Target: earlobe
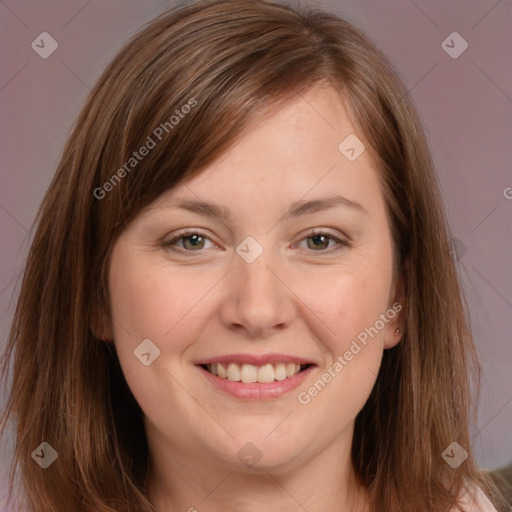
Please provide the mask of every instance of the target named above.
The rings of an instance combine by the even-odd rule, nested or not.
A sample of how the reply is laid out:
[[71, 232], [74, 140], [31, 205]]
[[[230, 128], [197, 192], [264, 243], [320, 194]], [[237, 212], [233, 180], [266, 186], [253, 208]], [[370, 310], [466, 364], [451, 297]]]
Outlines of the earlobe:
[[387, 349], [395, 347], [401, 340], [403, 335], [401, 329], [397, 327], [393, 327], [392, 325], [389, 325], [386, 334], [384, 342], [384, 348]]
[[395, 301], [390, 309], [396, 312], [396, 316], [388, 324], [386, 333], [384, 341], [384, 348], [387, 349], [392, 348], [398, 344], [402, 339], [404, 334], [403, 332], [404, 328], [400, 326], [404, 325], [403, 316], [403, 305], [400, 301]]
[[393, 311], [394, 315], [388, 325], [384, 342], [384, 349], [392, 348], [398, 344], [403, 339], [406, 322], [405, 319], [405, 306], [406, 308], [405, 299], [405, 279], [402, 273], [396, 281], [394, 293], [394, 299], [390, 308], [388, 311]]

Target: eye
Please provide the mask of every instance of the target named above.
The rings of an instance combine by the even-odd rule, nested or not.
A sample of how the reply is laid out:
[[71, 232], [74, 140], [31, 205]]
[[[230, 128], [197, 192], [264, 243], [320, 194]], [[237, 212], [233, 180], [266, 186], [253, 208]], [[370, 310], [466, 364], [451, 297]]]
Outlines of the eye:
[[[307, 249], [309, 249], [315, 252], [319, 252], [330, 253], [339, 250], [344, 247], [349, 247], [350, 245], [347, 241], [341, 240], [325, 232], [321, 231], [315, 231], [308, 236], [301, 240], [297, 246], [298, 248], [304, 242], [306, 242]], [[334, 247], [334, 251], [326, 249], [331, 249]]]
[[196, 252], [209, 247], [205, 247], [207, 241], [211, 244], [210, 248], [216, 246], [204, 234], [198, 231], [181, 231], [179, 235], [170, 240], [163, 243], [164, 247], [174, 250], [178, 249], [178, 250], [190, 252]]
[[[179, 252], [200, 252], [204, 249], [212, 248], [216, 246], [205, 234], [197, 230], [183, 230], [170, 240], [163, 243], [163, 247]], [[303, 239], [295, 246], [300, 248], [302, 243], [306, 242], [307, 249], [315, 252], [332, 253], [342, 248], [351, 246], [348, 242], [333, 236], [326, 232], [318, 230]], [[207, 245], [209, 242], [210, 246]]]

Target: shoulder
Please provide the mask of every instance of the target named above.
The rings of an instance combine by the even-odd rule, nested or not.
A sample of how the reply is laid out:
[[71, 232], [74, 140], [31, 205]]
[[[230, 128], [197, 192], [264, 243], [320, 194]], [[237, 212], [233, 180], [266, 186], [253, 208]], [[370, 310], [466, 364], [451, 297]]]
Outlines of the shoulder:
[[[479, 487], [473, 486], [471, 490], [466, 490], [465, 494], [462, 497], [460, 503], [463, 508], [468, 512], [497, 512], [497, 510]], [[450, 512], [457, 512], [457, 508], [453, 508]]]

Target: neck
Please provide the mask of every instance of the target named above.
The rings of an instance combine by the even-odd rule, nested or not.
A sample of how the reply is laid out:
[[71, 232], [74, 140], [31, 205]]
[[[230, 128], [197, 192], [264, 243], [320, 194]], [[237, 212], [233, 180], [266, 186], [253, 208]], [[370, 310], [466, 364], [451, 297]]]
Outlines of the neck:
[[195, 458], [178, 447], [165, 444], [154, 437], [150, 443], [150, 451], [152, 463], [149, 484], [149, 496], [159, 512], [223, 512], [230, 509], [239, 512], [295, 512], [302, 509], [311, 512], [322, 512], [329, 510], [340, 512], [361, 512], [369, 510], [366, 492], [356, 481], [350, 458], [350, 445], [347, 441], [347, 433], [342, 433], [337, 439], [314, 457], [288, 467], [246, 468], [208, 457]]

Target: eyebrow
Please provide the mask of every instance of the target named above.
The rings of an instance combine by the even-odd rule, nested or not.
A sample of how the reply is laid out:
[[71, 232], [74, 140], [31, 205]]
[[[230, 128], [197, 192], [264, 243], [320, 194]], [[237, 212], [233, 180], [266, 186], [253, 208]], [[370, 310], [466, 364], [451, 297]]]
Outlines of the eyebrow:
[[[299, 200], [292, 203], [287, 211], [280, 219], [280, 221], [334, 208], [334, 207], [343, 206], [358, 212], [369, 217], [368, 211], [359, 203], [341, 196], [330, 196], [325, 198], [312, 200]], [[233, 218], [229, 208], [199, 200], [177, 199], [165, 204], [171, 208], [178, 208], [209, 217], [217, 217], [223, 220], [229, 220]]]

